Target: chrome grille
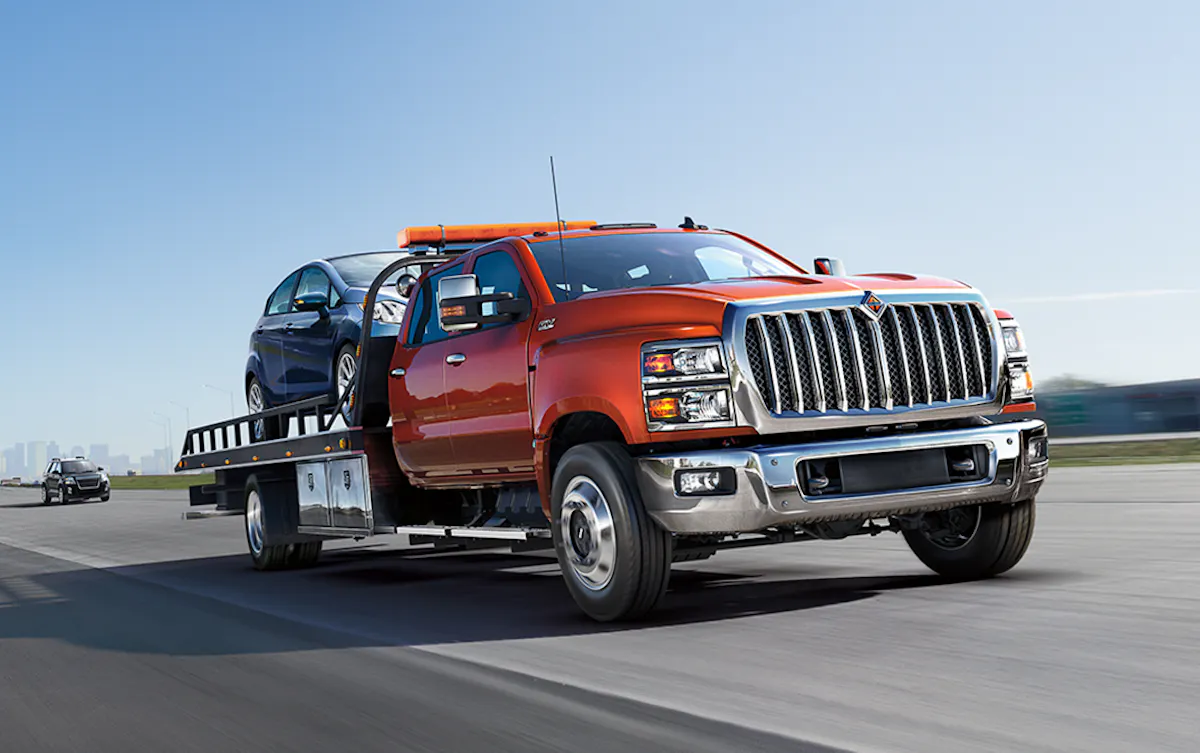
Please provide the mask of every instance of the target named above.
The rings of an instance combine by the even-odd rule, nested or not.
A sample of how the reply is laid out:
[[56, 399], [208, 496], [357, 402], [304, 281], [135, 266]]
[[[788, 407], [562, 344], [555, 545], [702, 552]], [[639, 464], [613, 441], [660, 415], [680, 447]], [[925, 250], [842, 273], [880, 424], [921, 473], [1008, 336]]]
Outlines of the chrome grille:
[[857, 306], [749, 315], [744, 332], [750, 375], [772, 414], [824, 413], [909, 407], [987, 399], [993, 395], [993, 335], [982, 307], [969, 303], [934, 303], [926, 304], [891, 304], [877, 321]]

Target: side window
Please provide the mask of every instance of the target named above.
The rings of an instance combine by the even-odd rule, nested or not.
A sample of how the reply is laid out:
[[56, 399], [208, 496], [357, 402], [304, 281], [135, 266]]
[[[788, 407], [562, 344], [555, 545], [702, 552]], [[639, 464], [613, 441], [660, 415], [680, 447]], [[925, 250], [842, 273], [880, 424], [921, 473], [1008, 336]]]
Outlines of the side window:
[[298, 298], [313, 293], [321, 293], [329, 297], [331, 293], [331, 284], [327, 275], [320, 269], [314, 267], [310, 267], [303, 270], [296, 293], [293, 297]]
[[[481, 295], [499, 292], [511, 293], [517, 299], [528, 299], [529, 297], [517, 266], [511, 255], [506, 251], [495, 251], [482, 255], [475, 261], [472, 271], [478, 278]], [[494, 313], [494, 304], [485, 304], [482, 313], [489, 315]], [[499, 326], [504, 323], [486, 324], [483, 329]]]
[[448, 334], [439, 327], [435, 308], [437, 284], [443, 277], [461, 274], [464, 268], [463, 264], [459, 263], [428, 278], [420, 287], [413, 303], [414, 311], [410, 325], [406, 344], [411, 346], [432, 343], [447, 338]]
[[292, 293], [295, 288], [300, 273], [297, 271], [284, 280], [272, 295], [268, 303], [266, 315], [275, 315], [287, 313], [291, 307], [293, 297]]

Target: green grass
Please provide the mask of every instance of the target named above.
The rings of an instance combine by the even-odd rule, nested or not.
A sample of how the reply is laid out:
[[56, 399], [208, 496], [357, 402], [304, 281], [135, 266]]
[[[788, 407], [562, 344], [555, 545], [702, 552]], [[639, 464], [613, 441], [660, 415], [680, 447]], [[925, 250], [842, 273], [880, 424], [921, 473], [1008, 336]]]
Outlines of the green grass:
[[1178, 439], [1173, 440], [1056, 445], [1052, 443], [1050, 448], [1051, 466], [1068, 467], [1173, 463], [1200, 463], [1200, 439]]
[[110, 485], [113, 490], [162, 490], [185, 489], [191, 486], [214, 483], [214, 475], [210, 474], [182, 475], [110, 476]]

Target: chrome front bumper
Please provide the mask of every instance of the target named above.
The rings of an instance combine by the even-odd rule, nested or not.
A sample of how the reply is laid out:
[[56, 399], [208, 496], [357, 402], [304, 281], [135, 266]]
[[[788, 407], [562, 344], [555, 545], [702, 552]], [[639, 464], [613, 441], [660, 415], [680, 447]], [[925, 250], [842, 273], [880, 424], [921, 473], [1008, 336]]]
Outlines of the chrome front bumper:
[[[972, 428], [782, 446], [765, 445], [746, 449], [727, 449], [643, 456], [635, 461], [637, 482], [649, 514], [666, 530], [682, 534], [753, 532], [776, 526], [916, 513], [979, 503], [1024, 501], [1035, 496], [1047, 473], [1048, 459], [1030, 460], [1030, 440], [1046, 440], [1046, 424], [1040, 420], [1024, 420]], [[987, 471], [980, 480], [916, 488], [907, 488], [870, 493], [811, 496], [801, 489], [799, 470], [803, 461], [904, 451], [933, 449], [983, 444], [989, 460]], [[737, 486], [732, 494], [708, 496], [681, 496], [676, 493], [675, 478], [677, 471], [698, 468], [733, 468]]]

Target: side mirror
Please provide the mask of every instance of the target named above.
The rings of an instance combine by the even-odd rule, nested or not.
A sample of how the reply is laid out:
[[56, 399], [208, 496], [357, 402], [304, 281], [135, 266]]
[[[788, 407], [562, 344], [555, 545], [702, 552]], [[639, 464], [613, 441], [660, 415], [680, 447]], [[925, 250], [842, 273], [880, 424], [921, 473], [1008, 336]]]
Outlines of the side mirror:
[[417, 282], [417, 278], [410, 274], [405, 273], [399, 277], [395, 285], [398, 294], [403, 298], [410, 298]]
[[824, 275], [842, 277], [846, 276], [845, 268], [843, 263], [840, 259], [834, 258], [815, 258], [814, 263], [815, 273], [819, 275]]
[[329, 298], [326, 294], [314, 292], [294, 298], [294, 305], [298, 311], [308, 312], [313, 311], [323, 313], [327, 311], [329, 306]]
[[[473, 330], [485, 324], [516, 321], [528, 315], [532, 309], [529, 301], [515, 298], [512, 294], [506, 292], [486, 294], [479, 294], [478, 280], [475, 275], [461, 275], [444, 278], [438, 282], [438, 296], [439, 326], [446, 332]], [[494, 313], [485, 313], [485, 307], [493, 309]]]

